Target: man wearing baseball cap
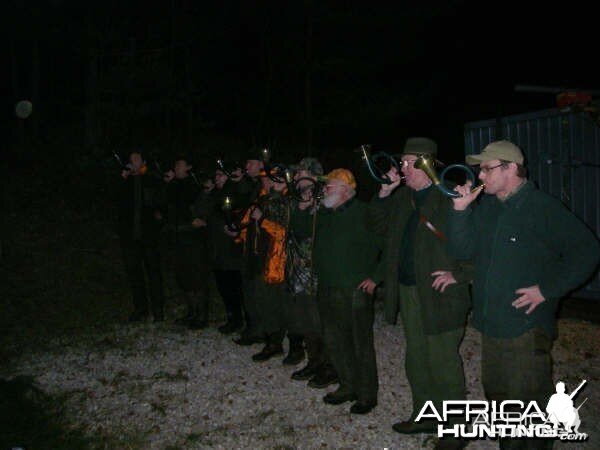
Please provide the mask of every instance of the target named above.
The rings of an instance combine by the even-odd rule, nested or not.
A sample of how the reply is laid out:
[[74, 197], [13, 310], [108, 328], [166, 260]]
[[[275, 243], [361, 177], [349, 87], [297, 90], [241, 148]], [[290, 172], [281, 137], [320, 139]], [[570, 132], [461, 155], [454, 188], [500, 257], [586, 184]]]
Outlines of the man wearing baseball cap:
[[[314, 269], [318, 278], [317, 301], [326, 350], [339, 377], [339, 388], [323, 397], [325, 403], [336, 405], [355, 400], [350, 410], [353, 414], [367, 414], [377, 405], [378, 380], [373, 335], [374, 308], [372, 295], [367, 292], [364, 283], [375, 275], [381, 245], [379, 237], [368, 230], [366, 224], [366, 204], [355, 198], [357, 185], [353, 174], [347, 169], [339, 168], [327, 173], [324, 197], [317, 215], [313, 255]], [[312, 233], [312, 221], [309, 216], [295, 215], [293, 229], [308, 235]]]
[[[472, 258], [475, 265], [472, 324], [482, 335], [482, 383], [487, 397], [490, 401], [519, 400], [526, 403], [535, 400], [541, 409], [554, 389], [552, 378], [551, 353], [552, 343], [556, 335], [556, 312], [560, 298], [584, 283], [598, 265], [600, 251], [597, 239], [586, 226], [556, 199], [537, 189], [534, 184], [526, 179], [523, 154], [515, 144], [506, 140], [491, 142], [480, 154], [467, 156], [467, 162], [480, 166], [479, 178], [485, 185], [485, 192], [476, 208], [471, 205], [481, 193], [481, 189], [473, 191], [470, 182], [455, 189], [463, 196], [453, 199], [453, 208], [450, 212], [448, 234], [450, 251], [458, 258]], [[507, 438], [500, 441], [500, 448], [547, 448], [553, 442], [546, 440], [511, 440]]]

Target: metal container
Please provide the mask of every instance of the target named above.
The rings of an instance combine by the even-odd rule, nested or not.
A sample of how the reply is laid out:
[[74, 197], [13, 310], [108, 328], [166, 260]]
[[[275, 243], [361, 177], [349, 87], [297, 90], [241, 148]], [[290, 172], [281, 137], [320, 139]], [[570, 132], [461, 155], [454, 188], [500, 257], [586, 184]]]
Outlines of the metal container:
[[[490, 142], [500, 139], [507, 139], [518, 145], [524, 152], [530, 179], [542, 190], [559, 199], [600, 238], [600, 127], [587, 112], [576, 112], [570, 109], [551, 109], [465, 124], [465, 154], [477, 154]], [[600, 273], [597, 272], [587, 285], [573, 293], [574, 297], [590, 298], [600, 300]]]

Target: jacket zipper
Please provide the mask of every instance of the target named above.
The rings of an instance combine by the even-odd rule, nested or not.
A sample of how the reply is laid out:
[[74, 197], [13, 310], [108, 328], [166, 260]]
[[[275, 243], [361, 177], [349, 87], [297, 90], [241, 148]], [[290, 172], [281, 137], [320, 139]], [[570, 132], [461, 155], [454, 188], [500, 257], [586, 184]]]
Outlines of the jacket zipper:
[[494, 236], [492, 248], [492, 252], [490, 256], [490, 261], [487, 269], [485, 278], [486, 280], [484, 294], [484, 298], [483, 313], [484, 323], [487, 323], [487, 319], [489, 298], [488, 292], [489, 280], [489, 273], [491, 269], [492, 263], [494, 259], [496, 247], [496, 243], [498, 238], [498, 231], [500, 228], [500, 220], [498, 220]]

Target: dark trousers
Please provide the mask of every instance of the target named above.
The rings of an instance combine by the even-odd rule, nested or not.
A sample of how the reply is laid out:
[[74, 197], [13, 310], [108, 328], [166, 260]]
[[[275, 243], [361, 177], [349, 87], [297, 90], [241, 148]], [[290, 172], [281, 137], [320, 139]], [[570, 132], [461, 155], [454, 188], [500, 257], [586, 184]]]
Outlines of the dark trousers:
[[285, 292], [285, 284], [268, 284], [261, 279], [256, 282], [256, 289], [254, 297], [254, 304], [256, 308], [258, 323], [257, 329], [260, 330], [260, 335], [268, 340], [266, 342], [276, 345], [280, 345], [284, 338], [285, 334], [285, 326], [283, 314], [283, 304]]
[[238, 270], [214, 270], [214, 273], [217, 289], [224, 302], [227, 316], [227, 321], [237, 324], [242, 324], [243, 289], [241, 272]]
[[307, 336], [303, 336], [308, 362], [311, 367], [327, 368], [333, 370], [326, 351], [324, 342], [321, 336], [309, 335]]
[[210, 270], [206, 257], [206, 251], [204, 246], [191, 243], [178, 243], [175, 248], [175, 252], [173, 262], [173, 266], [177, 283], [184, 292], [201, 292], [207, 290]]
[[260, 316], [256, 302], [256, 296], [258, 291], [260, 290], [258, 286], [262, 283], [260, 276], [250, 275], [242, 271], [242, 279], [243, 297], [242, 308], [244, 317], [245, 325], [244, 329], [242, 333], [245, 337], [252, 338], [262, 338], [263, 336], [262, 328], [260, 322]]
[[340, 380], [340, 390], [354, 393], [359, 401], [368, 403], [377, 401], [378, 383], [373, 331], [374, 315], [373, 297], [354, 288], [343, 288], [319, 287], [317, 297], [324, 340], [327, 352]]
[[208, 321], [209, 313], [210, 292], [208, 283], [209, 279], [210, 271], [206, 257], [206, 249], [202, 242], [195, 242], [191, 240], [188, 242], [179, 242], [176, 246], [176, 250], [174, 255], [173, 264], [176, 279], [179, 286], [184, 292], [188, 310], [187, 313], [188, 317], [193, 317], [202, 322]]
[[[533, 329], [518, 337], [503, 339], [482, 335], [482, 382], [486, 396], [490, 401], [519, 400], [527, 404], [531, 401], [536, 401], [541, 410], [544, 411], [549, 397], [555, 391], [552, 379], [552, 362], [551, 358], [552, 340], [543, 329]], [[500, 440], [500, 449], [545, 449], [552, 448], [552, 440], [514, 439], [506, 438]]]
[[405, 370], [411, 389], [413, 406], [411, 420], [419, 413], [426, 401], [432, 400], [436, 407], [441, 409], [443, 400], [462, 400], [466, 399], [464, 370], [459, 350], [465, 331], [464, 327], [432, 335], [425, 334], [422, 316], [422, 307], [416, 287], [399, 285], [400, 311], [406, 341]]
[[164, 300], [163, 283], [160, 262], [160, 254], [157, 245], [139, 240], [133, 240], [121, 239], [121, 246], [123, 259], [132, 292], [134, 306], [136, 314], [146, 314], [148, 311], [148, 302], [146, 280], [146, 275], [148, 280], [148, 286], [153, 317], [162, 319], [164, 315]]
[[289, 338], [301, 336], [303, 338], [307, 354], [309, 364], [314, 367], [320, 367], [328, 363], [326, 355], [317, 303], [316, 296], [302, 293], [298, 294], [293, 294], [288, 292], [285, 297], [284, 307], [285, 309], [285, 320]]

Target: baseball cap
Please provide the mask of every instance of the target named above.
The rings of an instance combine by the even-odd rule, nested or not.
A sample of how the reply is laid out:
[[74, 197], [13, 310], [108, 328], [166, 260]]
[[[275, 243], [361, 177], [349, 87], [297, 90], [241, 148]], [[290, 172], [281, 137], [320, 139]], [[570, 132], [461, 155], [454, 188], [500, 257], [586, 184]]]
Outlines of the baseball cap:
[[467, 155], [466, 160], [467, 164], [474, 165], [478, 165], [484, 162], [495, 160], [499, 160], [517, 163], [518, 165], [523, 165], [524, 157], [522, 152], [518, 146], [507, 140], [498, 140], [500, 141], [495, 141], [487, 145], [479, 155]]
[[329, 180], [335, 179], [340, 180], [349, 185], [352, 189], [356, 189], [357, 184], [354, 176], [351, 171], [342, 168], [338, 168], [333, 170], [326, 175], [326, 178]]

